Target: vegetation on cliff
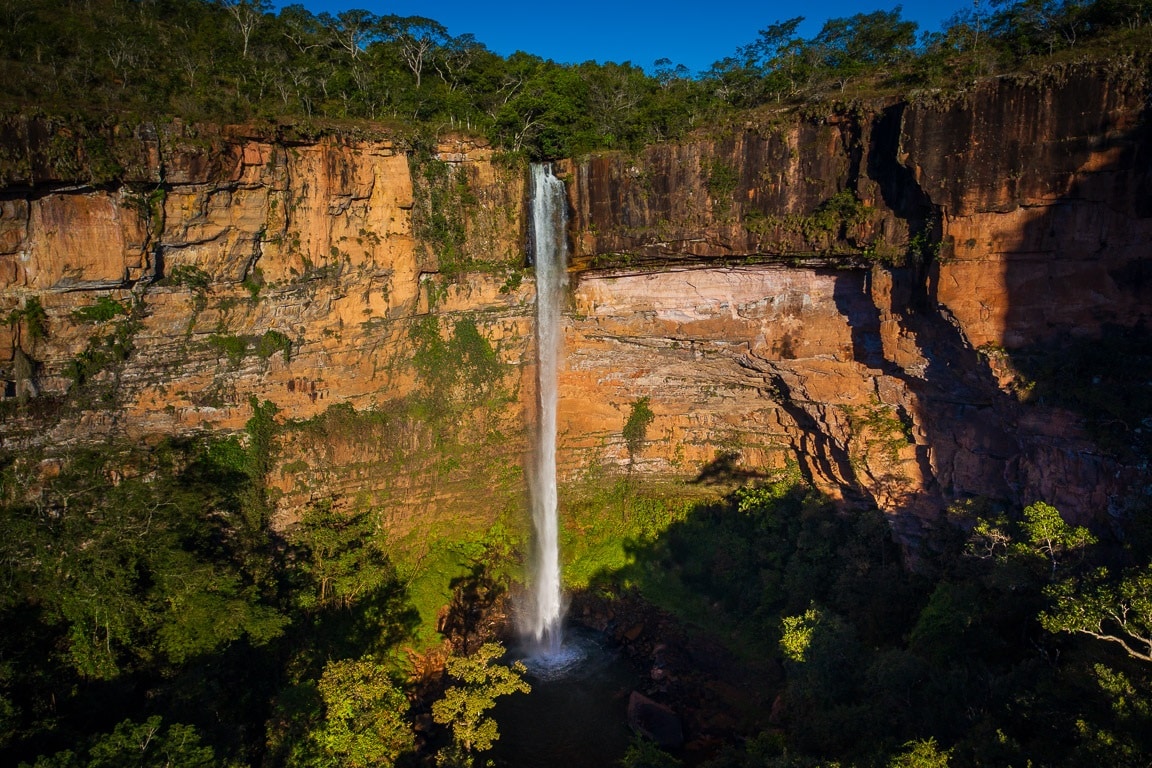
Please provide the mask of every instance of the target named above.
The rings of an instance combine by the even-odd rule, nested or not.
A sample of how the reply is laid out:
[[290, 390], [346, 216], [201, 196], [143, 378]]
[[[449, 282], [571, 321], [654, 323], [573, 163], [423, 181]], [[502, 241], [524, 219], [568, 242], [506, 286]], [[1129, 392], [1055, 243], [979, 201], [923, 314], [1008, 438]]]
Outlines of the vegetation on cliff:
[[379, 15], [361, 8], [317, 15], [297, 4], [276, 11], [264, 0], [171, 0], [167, 2], [127, 2], [123, 0], [6, 0], [0, 7], [0, 97], [9, 109], [79, 116], [53, 139], [66, 144], [78, 136], [103, 178], [117, 176], [117, 160], [100, 136], [102, 123], [174, 116], [196, 121], [363, 119], [405, 127], [454, 128], [488, 135], [498, 146], [540, 157], [571, 156], [590, 149], [625, 148], [675, 137], [735, 109], [961, 86], [975, 78], [1030, 66], [1032, 61], [1084, 52], [1116, 58], [1146, 50], [1152, 7], [1146, 0], [1029, 0], [980, 2], [953, 17], [941, 31], [922, 33], [896, 9], [830, 19], [811, 40], [796, 35], [801, 18], [783, 20], [759, 32], [757, 38], [696, 76], [667, 58], [654, 63], [650, 73], [630, 63], [562, 65], [522, 52], [500, 57], [469, 34], [455, 36], [433, 18]]

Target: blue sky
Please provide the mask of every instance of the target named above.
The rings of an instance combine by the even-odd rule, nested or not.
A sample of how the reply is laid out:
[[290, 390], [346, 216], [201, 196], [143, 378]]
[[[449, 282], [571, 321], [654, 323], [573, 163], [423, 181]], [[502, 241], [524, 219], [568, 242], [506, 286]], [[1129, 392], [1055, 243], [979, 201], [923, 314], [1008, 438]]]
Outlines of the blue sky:
[[[630, 2], [626, 0], [568, 0], [561, 2], [514, 0], [441, 0], [437, 2], [399, 0], [383, 3], [376, 0], [296, 0], [315, 12], [363, 8], [378, 14], [421, 15], [443, 23], [454, 36], [472, 32], [481, 43], [504, 56], [519, 49], [564, 63], [578, 63], [589, 60], [631, 62], [649, 69], [654, 61], [664, 56], [697, 72], [756, 38], [757, 31], [776, 21], [803, 15], [807, 19], [800, 31], [806, 38], [816, 34], [826, 19], [879, 10], [891, 10], [897, 3], [828, 1], [818, 2], [742, 2], [738, 0], [699, 0], [693, 3], [676, 0]], [[907, 0], [902, 3], [905, 17], [919, 22], [922, 31], [937, 31], [942, 21], [970, 3], [963, 0]]]

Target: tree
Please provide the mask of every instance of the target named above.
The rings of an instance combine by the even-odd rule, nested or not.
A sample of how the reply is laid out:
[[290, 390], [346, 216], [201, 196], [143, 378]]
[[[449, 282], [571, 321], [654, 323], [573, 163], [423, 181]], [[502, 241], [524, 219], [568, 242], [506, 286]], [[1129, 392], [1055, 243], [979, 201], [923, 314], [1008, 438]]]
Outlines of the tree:
[[[214, 768], [219, 764], [211, 747], [201, 745], [199, 735], [193, 727], [181, 724], [173, 724], [164, 729], [161, 716], [154, 716], [142, 723], [126, 720], [117, 725], [112, 733], [99, 736], [89, 749], [86, 760], [70, 751], [39, 757], [30, 768], [170, 768], [175, 765], [184, 768]], [[29, 768], [26, 763], [21, 768]]]
[[794, 616], [787, 616], [782, 618], [782, 628], [779, 646], [781, 651], [787, 659], [797, 662], [804, 662], [809, 649], [816, 629], [822, 617], [820, 612], [814, 605], [803, 614]]
[[910, 56], [915, 44], [917, 23], [901, 19], [902, 7], [897, 5], [892, 11], [878, 11], [828, 20], [812, 43], [820, 54], [823, 64], [834, 78], [838, 79], [842, 87], [855, 75], [867, 69], [881, 69], [892, 65]]
[[810, 45], [795, 34], [805, 17], [800, 16], [784, 21], [775, 23], [759, 31], [757, 40], [739, 49], [740, 54], [748, 66], [758, 71], [768, 92], [776, 94], [778, 100], [781, 95], [793, 95], [797, 93], [802, 60]]
[[1020, 524], [1027, 541], [1021, 547], [1028, 551], [1048, 559], [1051, 565], [1051, 574], [1054, 578], [1061, 559], [1067, 554], [1080, 551], [1097, 541], [1087, 528], [1070, 526], [1064, 521], [1056, 508], [1044, 502], [1035, 502], [1024, 509], [1024, 521]]
[[488, 751], [499, 737], [497, 722], [485, 714], [494, 706], [498, 697], [518, 692], [529, 693], [532, 687], [521, 677], [527, 672], [522, 662], [517, 661], [508, 667], [494, 662], [504, 654], [505, 648], [499, 643], [486, 643], [470, 656], [451, 656], [446, 663], [448, 675], [461, 683], [447, 688], [443, 698], [432, 705], [433, 720], [437, 723], [451, 726], [455, 754], [445, 755], [451, 760], [461, 760], [470, 764], [472, 752]]
[[940, 751], [934, 739], [929, 739], [910, 742], [904, 745], [904, 751], [889, 761], [888, 768], [948, 768], [949, 762], [950, 750]]
[[300, 567], [314, 585], [315, 593], [302, 592], [299, 598], [303, 608], [349, 607], [377, 590], [389, 587], [395, 576], [394, 570], [383, 548], [378, 517], [372, 510], [343, 514], [332, 511], [330, 502], [325, 501], [308, 507], [297, 527], [288, 533], [289, 541], [301, 548], [302, 561]]
[[325, 766], [338, 765], [350, 768], [386, 768], [395, 764], [400, 755], [413, 749], [415, 745], [413, 733], [405, 718], [410, 706], [403, 692], [393, 683], [385, 668], [369, 657], [359, 659], [334, 661], [326, 665], [318, 687], [326, 710], [323, 724], [310, 734], [310, 740], [324, 758], [315, 764]]
[[661, 88], [667, 89], [678, 81], [683, 81], [688, 80], [691, 76], [691, 72], [687, 66], [675, 63], [670, 59], [666, 57], [655, 60], [653, 64], [655, 77]]
[[423, 68], [436, 50], [447, 43], [450, 39], [446, 28], [434, 20], [418, 16], [409, 17], [389, 17], [386, 21], [390, 29], [390, 35], [399, 45], [402, 59], [416, 78], [416, 89], [421, 88]]
[[292, 4], [282, 8], [278, 17], [284, 37], [291, 41], [301, 54], [307, 54], [310, 50], [320, 47], [323, 28], [318, 18], [302, 5], [298, 4]]
[[465, 75], [477, 59], [491, 54], [483, 44], [477, 41], [472, 33], [455, 37], [449, 37], [440, 45], [432, 62], [438, 74], [451, 91], [456, 91]]
[[351, 9], [341, 12], [335, 17], [327, 13], [320, 14], [317, 18], [324, 28], [328, 30], [339, 47], [347, 51], [354, 60], [362, 55], [367, 44], [378, 38], [380, 17], [364, 9]]
[[[150, 455], [107, 447], [100, 451], [75, 452], [58, 476], [43, 484], [36, 504], [0, 506], [3, 526], [20, 534], [0, 541], [0, 561], [11, 563], [19, 579], [9, 600], [38, 606], [44, 623], [56, 625], [67, 640], [59, 645], [73, 669], [86, 678], [109, 679], [162, 658], [176, 663], [221, 649], [245, 635], [257, 646], [281, 634], [288, 620], [270, 604], [257, 576], [242, 565], [247, 552], [240, 550], [238, 497], [245, 487], [240, 475], [216, 463], [210, 450], [194, 458], [169, 446]], [[244, 451], [238, 447], [234, 462], [244, 462]], [[171, 465], [175, 462], [185, 464], [178, 473]]]
[[1044, 591], [1055, 607], [1040, 616], [1041, 623], [1047, 631], [1077, 633], [1120, 646], [1130, 657], [1152, 663], [1152, 564], [1126, 571], [1118, 581], [1111, 579], [1106, 568], [1099, 569], [1082, 581], [1067, 580], [1050, 586]]
[[250, 42], [253, 32], [263, 19], [265, 14], [271, 10], [271, 3], [266, 0], [220, 0], [223, 6], [233, 18], [241, 35], [243, 41], [242, 54], [243, 59], [248, 57]]
[[1085, 30], [1089, 7], [1095, 4], [1080, 0], [993, 0], [993, 4], [1003, 8], [994, 15], [992, 23], [999, 36], [1020, 54], [1051, 53], [1061, 45], [1074, 46], [1080, 33]]

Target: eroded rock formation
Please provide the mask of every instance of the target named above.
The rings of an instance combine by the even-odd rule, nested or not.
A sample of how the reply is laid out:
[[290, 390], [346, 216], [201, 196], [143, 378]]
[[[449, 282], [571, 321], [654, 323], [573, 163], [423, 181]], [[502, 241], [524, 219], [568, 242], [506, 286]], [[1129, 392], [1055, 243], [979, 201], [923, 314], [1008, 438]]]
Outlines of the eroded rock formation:
[[[569, 183], [574, 277], [560, 403], [560, 471], [571, 481], [600, 469], [708, 483], [755, 478], [794, 463], [817, 485], [845, 501], [879, 504], [910, 540], [952, 499], [981, 495], [1021, 502], [1043, 498], [1083, 521], [1121, 510], [1139, 490], [1137, 462], [1097, 447], [1077, 414], [1029, 398], [1011, 353], [1072, 335], [1090, 337], [1146, 324], [1148, 243], [1152, 241], [1152, 160], [1143, 91], [1086, 69], [1040, 85], [992, 81], [951, 104], [895, 104], [812, 119], [767, 116], [721, 135], [559, 164]], [[434, 157], [413, 156], [383, 138], [283, 139], [244, 129], [199, 132], [178, 125], [117, 137], [118, 175], [103, 183], [78, 183], [93, 159], [51, 163], [35, 152], [7, 178], [0, 205], [0, 303], [10, 322], [0, 329], [0, 358], [10, 400], [0, 431], [5, 448], [54, 451], [62, 446], [243, 428], [254, 398], [275, 403], [286, 429], [272, 480], [284, 518], [317, 497], [389, 509], [398, 533], [466, 518], [480, 523], [521, 504], [524, 437], [533, 410], [532, 281], [523, 274], [524, 171], [469, 141], [445, 142]], [[629, 446], [621, 433], [633, 404], [645, 396], [655, 416], [640, 446]], [[48, 139], [25, 124], [28, 147]]]

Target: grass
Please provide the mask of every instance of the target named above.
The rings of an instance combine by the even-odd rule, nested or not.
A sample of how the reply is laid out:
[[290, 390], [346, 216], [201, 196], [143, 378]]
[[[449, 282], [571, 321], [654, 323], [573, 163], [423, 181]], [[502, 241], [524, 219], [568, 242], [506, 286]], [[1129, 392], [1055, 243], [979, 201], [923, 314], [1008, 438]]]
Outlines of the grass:
[[699, 492], [679, 484], [651, 484], [640, 486], [625, 478], [586, 479], [562, 492], [561, 539], [562, 572], [566, 588], [574, 590], [586, 588], [604, 580], [607, 575], [621, 572], [635, 562], [635, 549], [651, 543], [676, 522], [684, 520], [700, 498]]
[[498, 581], [523, 580], [523, 571], [515, 553], [523, 550], [523, 532], [519, 533], [504, 520], [489, 527], [460, 530], [458, 524], [446, 522], [439, 529], [414, 531], [396, 542], [392, 554], [402, 581], [406, 584], [409, 601], [419, 614], [420, 620], [411, 642], [417, 651], [423, 651], [438, 645], [441, 640], [437, 625], [441, 609], [451, 602], [453, 594], [452, 580], [468, 575], [474, 565], [481, 563], [487, 566], [491, 575]]
[[[560, 512], [562, 571], [565, 590], [573, 591], [605, 585], [622, 573], [621, 587], [640, 586], [629, 570], [636, 564], [636, 551], [652, 547], [671, 526], [686, 519], [704, 496], [693, 488], [671, 483], [640, 486], [624, 478], [587, 479], [561, 491], [562, 507]], [[411, 644], [418, 651], [436, 646], [442, 640], [436, 626], [442, 609], [453, 600], [452, 580], [468, 575], [474, 565], [484, 564], [493, 578], [506, 584], [525, 582], [527, 575], [525, 559], [529, 550], [529, 511], [525, 509], [501, 516], [493, 525], [461, 528], [458, 521], [442, 523], [413, 532], [394, 542], [390, 552], [408, 589], [408, 599], [421, 617]], [[666, 585], [665, 593], [644, 594], [662, 607], [677, 608], [677, 600], [689, 600], [691, 594]], [[645, 579], [649, 586], [663, 582]]]

